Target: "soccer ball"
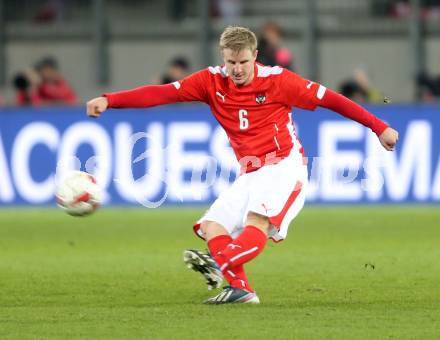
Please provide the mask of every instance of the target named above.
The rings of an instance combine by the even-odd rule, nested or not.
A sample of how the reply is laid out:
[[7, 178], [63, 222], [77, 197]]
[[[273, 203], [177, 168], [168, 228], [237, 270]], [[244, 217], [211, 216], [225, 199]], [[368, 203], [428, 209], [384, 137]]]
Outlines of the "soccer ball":
[[95, 177], [85, 172], [79, 171], [74, 171], [58, 184], [56, 194], [56, 201], [58, 206], [64, 210], [70, 215], [75, 216], [85, 216], [94, 212], [101, 204], [101, 191], [99, 186], [97, 185]]

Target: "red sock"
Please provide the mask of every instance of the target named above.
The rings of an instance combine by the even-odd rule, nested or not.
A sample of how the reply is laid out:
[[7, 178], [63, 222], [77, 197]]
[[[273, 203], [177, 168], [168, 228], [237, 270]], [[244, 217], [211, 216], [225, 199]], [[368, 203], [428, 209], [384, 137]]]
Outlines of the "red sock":
[[233, 240], [231, 236], [229, 235], [220, 235], [210, 239], [207, 243], [208, 247], [212, 257], [216, 256], [219, 252], [225, 249], [227, 245], [231, 243]]
[[240, 234], [238, 238], [231, 242], [225, 249], [213, 254], [214, 258], [219, 265], [223, 273], [238, 266], [242, 265], [256, 257], [263, 249], [267, 240], [267, 235], [257, 227], [249, 225], [245, 227], [244, 231]]
[[[253, 290], [249, 284], [247, 277], [245, 273], [243, 265], [241, 265], [231, 268], [223, 272], [224, 278], [227, 280], [231, 287], [245, 289], [248, 291], [253, 292]], [[231, 236], [227, 235], [220, 235], [215, 237], [208, 241], [208, 247], [212, 256], [214, 257], [220, 252], [226, 248], [233, 240]]]

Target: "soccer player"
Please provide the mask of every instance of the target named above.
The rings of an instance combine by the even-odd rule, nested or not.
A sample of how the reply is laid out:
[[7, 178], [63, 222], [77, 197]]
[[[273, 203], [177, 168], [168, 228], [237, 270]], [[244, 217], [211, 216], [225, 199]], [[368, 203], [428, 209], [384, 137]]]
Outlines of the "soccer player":
[[225, 279], [229, 284], [219, 294], [204, 302], [210, 304], [237, 303], [259, 303], [259, 298], [251, 286], [245, 272], [244, 265], [261, 253], [268, 239], [279, 241], [286, 237], [289, 225], [303, 207], [308, 176], [302, 147], [295, 133], [292, 120], [292, 106], [313, 111], [318, 106], [329, 109], [369, 127], [378, 137], [385, 150], [393, 150], [398, 139], [398, 132], [360, 106], [339, 94], [315, 82], [307, 80], [288, 70], [277, 66], [271, 67], [256, 63], [257, 52], [257, 40], [254, 32], [242, 27], [227, 27], [221, 35], [219, 45], [224, 62], [223, 66], [209, 67], [170, 84], [160, 85], [148, 85], [124, 91], [108, 93], [87, 102], [87, 114], [91, 117], [97, 117], [108, 108], [142, 108], [177, 102], [199, 101], [209, 104], [212, 112], [227, 134], [241, 168], [241, 174], [230, 187], [221, 194], [194, 227], [195, 233], [207, 242], [209, 253], [192, 250], [184, 250], [184, 260], [187, 265], [204, 276], [210, 289], [219, 288]]

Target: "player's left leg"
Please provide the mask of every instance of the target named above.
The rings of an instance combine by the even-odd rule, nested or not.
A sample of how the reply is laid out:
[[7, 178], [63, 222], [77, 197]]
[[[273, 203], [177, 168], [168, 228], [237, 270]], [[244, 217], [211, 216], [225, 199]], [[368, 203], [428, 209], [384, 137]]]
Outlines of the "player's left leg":
[[268, 233], [270, 224], [269, 217], [250, 211], [247, 216], [246, 223], [243, 232], [224, 249], [213, 256], [219, 266], [221, 271], [224, 272], [232, 268], [242, 265], [256, 257], [263, 250], [268, 238]]
[[225, 228], [218, 223], [213, 221], [202, 221], [200, 228], [204, 235], [209, 250], [208, 254], [197, 250], [191, 249], [184, 251], [184, 261], [188, 267], [202, 274], [206, 280], [209, 290], [220, 287], [224, 277], [231, 287], [242, 289], [249, 292], [253, 292], [246, 275], [243, 266], [239, 265], [229, 269], [222, 273], [218, 265], [211, 255], [217, 254], [224, 250], [233, 240], [232, 238]]
[[238, 267], [221, 273], [218, 266], [211, 256], [226, 248], [226, 247], [241, 230], [243, 223], [243, 216], [246, 210], [248, 196], [246, 183], [248, 176], [240, 176], [228, 189], [221, 193], [217, 199], [209, 209], [193, 228], [196, 234], [207, 242], [209, 250], [209, 254], [194, 250], [184, 250], [184, 262], [190, 267], [204, 276], [208, 285], [208, 289], [217, 288], [221, 285], [223, 278], [227, 280], [230, 286], [252, 291], [245, 273], [243, 267]]
[[[266, 243], [270, 223], [268, 217], [253, 212], [249, 212], [246, 221], [246, 226], [241, 234], [220, 251], [213, 253], [213, 256], [225, 276], [237, 273], [244, 273], [244, 269], [243, 265], [257, 256], [263, 249]], [[221, 293], [205, 301], [206, 304], [244, 303], [250, 303], [257, 304], [260, 302], [258, 296], [247, 284], [242, 287], [236, 284], [225, 287]], [[235, 280], [232, 282], [239, 282], [239, 280]]]
[[[282, 240], [286, 237], [289, 224], [302, 208], [305, 197], [305, 186], [307, 182], [307, 170], [300, 154], [294, 154], [275, 165], [267, 166], [251, 174], [250, 189], [250, 196], [247, 207], [248, 213], [244, 228], [241, 234], [222, 251], [214, 257], [223, 272], [233, 269], [237, 266], [242, 266], [256, 257], [263, 249], [269, 237], [276, 241]], [[248, 301], [259, 301], [257, 296], [247, 295], [243, 292], [232, 291], [227, 288], [225, 290], [206, 302], [213, 304]]]
[[[201, 228], [203, 230], [209, 251], [212, 256], [221, 253], [234, 240], [230, 234], [225, 233], [226, 229], [219, 228], [219, 226], [216, 222], [210, 221], [206, 221], [202, 223]], [[228, 270], [223, 272], [223, 275], [231, 287], [243, 289], [252, 292], [253, 290], [249, 283], [248, 279], [245, 273], [243, 266], [237, 266]]]

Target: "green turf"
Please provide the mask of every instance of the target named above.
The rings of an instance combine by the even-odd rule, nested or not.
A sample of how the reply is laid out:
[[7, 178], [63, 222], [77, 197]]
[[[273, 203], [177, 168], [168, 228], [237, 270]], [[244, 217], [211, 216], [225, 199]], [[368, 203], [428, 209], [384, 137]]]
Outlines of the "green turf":
[[440, 339], [440, 209], [436, 207], [358, 207], [329, 208], [315, 207], [305, 209], [296, 220], [286, 241], [277, 245], [269, 244], [263, 254], [248, 266], [248, 272], [262, 302], [259, 306], [238, 305], [226, 306], [205, 306], [200, 302], [211, 295], [206, 289], [201, 277], [185, 268], [181, 259], [182, 250], [188, 247], [205, 247], [193, 235], [189, 226], [202, 210], [158, 209], [154, 210], [106, 209], [89, 218], [72, 218], [57, 210], [0, 210], [0, 339], [54, 339], [73, 338], [96, 339], [411, 339]]

